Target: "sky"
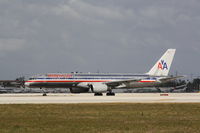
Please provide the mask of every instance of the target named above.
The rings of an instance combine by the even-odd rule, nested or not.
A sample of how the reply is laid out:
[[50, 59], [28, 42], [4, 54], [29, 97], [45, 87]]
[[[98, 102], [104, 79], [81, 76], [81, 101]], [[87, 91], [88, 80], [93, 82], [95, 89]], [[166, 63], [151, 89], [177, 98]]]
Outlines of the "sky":
[[174, 74], [177, 72], [182, 75], [200, 75], [200, 1], [198, 0], [97, 0], [47, 0], [43, 1], [31, 0], [0, 0], [0, 79], [14, 79], [20, 76], [25, 76], [39, 73], [58, 72], [71, 72], [75, 71], [84, 72], [102, 72], [125, 73], [144, 73], [148, 71], [168, 48], [176, 48], [177, 50], [170, 74]]

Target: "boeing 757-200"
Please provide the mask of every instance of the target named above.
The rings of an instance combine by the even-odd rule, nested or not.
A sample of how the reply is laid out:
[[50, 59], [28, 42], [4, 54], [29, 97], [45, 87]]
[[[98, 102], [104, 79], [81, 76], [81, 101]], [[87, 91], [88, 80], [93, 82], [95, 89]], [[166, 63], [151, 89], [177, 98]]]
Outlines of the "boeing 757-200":
[[168, 76], [169, 71], [173, 60], [176, 49], [168, 49], [164, 54], [156, 63], [150, 70], [149, 72], [143, 74], [139, 74], [109, 73], [53, 73], [38, 75], [31, 77], [30, 79], [25, 82], [25, 86], [32, 88], [70, 88], [70, 92], [73, 93], [82, 93], [91, 92], [95, 94], [96, 95], [102, 95], [102, 93], [107, 92], [107, 95], [115, 95], [112, 91], [113, 89], [132, 88], [154, 87], [166, 82], [179, 78], [181, 77], [172, 77]]

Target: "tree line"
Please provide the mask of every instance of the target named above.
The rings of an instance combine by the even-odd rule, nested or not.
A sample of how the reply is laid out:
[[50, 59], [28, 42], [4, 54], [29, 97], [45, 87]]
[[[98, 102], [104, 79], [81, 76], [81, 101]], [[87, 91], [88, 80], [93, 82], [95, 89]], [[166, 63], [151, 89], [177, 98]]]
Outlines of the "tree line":
[[183, 80], [181, 79], [172, 81], [170, 82], [164, 83], [159, 87], [172, 87], [176, 88], [177, 86], [186, 85], [186, 92], [199, 92], [200, 90], [200, 78], [194, 78], [194, 79], [190, 81], [188, 80]]

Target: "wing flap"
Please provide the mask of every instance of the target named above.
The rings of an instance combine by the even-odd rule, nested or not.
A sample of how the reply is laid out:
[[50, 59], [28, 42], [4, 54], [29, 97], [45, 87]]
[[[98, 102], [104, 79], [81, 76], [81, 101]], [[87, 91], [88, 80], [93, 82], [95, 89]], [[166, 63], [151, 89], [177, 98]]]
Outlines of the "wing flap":
[[109, 86], [118, 86], [125, 83], [136, 82], [140, 81], [142, 79], [130, 79], [128, 80], [122, 80], [114, 81], [106, 82], [105, 84]]
[[165, 82], [172, 81], [178, 79], [186, 77], [184, 76], [177, 76], [175, 77], [171, 77], [160, 79], [161, 82]]

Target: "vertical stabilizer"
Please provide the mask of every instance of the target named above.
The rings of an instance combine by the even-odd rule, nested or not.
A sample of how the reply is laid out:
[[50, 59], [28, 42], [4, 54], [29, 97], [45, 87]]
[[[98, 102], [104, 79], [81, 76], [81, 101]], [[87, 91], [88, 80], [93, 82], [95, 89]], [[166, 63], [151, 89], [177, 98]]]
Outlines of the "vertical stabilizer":
[[164, 54], [156, 63], [147, 74], [154, 76], [168, 76], [169, 71], [174, 57], [176, 50], [177, 49], [168, 49]]

